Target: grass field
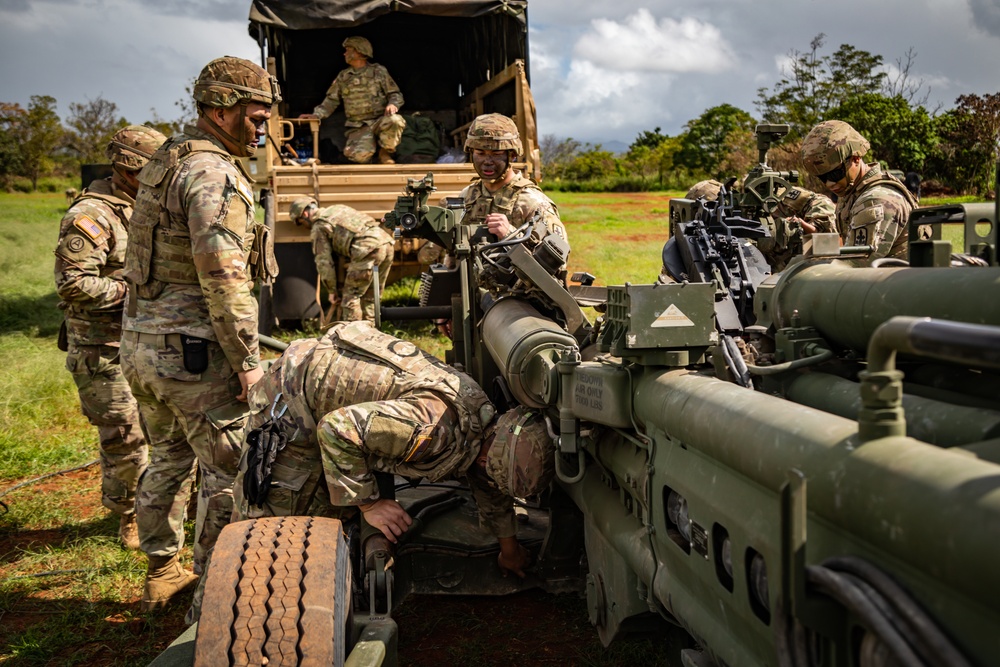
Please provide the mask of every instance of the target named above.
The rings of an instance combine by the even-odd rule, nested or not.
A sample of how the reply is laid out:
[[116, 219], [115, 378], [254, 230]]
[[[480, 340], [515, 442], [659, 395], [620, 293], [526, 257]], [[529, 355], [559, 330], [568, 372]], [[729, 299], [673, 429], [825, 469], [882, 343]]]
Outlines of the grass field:
[[[148, 616], [137, 611], [145, 567], [145, 556], [121, 550], [116, 541], [117, 520], [100, 505], [98, 467], [94, 466], [16, 489], [0, 497], [0, 589], [0, 665], [144, 665], [182, 631], [183, 604]], [[54, 290], [52, 251], [66, 203], [62, 194], [0, 194], [0, 355], [0, 495], [20, 482], [51, 472], [77, 467], [97, 459], [96, 432], [80, 414], [75, 388], [55, 341], [62, 316]], [[652, 281], [660, 269], [659, 251], [666, 237], [667, 193], [627, 195], [554, 193], [573, 245], [569, 269], [596, 274], [599, 284]], [[589, 643], [562, 647], [560, 655], [584, 666], [636, 661], [655, 662], [654, 650], [641, 644], [626, 643], [604, 650], [587, 624], [584, 606], [578, 600], [561, 600], [555, 607], [567, 607], [567, 618]], [[401, 656], [407, 664], [419, 664], [419, 646], [406, 644], [406, 626], [426, 614], [419, 605], [432, 605], [433, 601], [403, 607]], [[402, 331], [440, 355], [448, 343], [425, 328], [407, 328]], [[535, 642], [544, 642], [544, 628], [539, 628]]]

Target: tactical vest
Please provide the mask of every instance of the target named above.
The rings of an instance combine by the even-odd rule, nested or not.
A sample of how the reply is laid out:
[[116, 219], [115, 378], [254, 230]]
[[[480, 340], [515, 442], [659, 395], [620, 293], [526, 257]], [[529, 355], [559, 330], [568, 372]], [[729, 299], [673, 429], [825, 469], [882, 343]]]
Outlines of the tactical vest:
[[319, 212], [316, 224], [321, 226], [330, 240], [333, 251], [339, 255], [351, 258], [351, 244], [357, 235], [370, 229], [379, 227], [379, 223], [370, 217], [345, 206], [343, 207], [331, 207]]
[[[464, 201], [465, 214], [462, 224], [483, 225], [486, 217], [489, 213], [500, 213], [506, 215], [512, 225], [519, 226], [512, 216], [520, 192], [529, 187], [538, 187], [529, 179], [519, 173], [512, 181], [490, 196], [488, 194], [484, 196], [480, 195], [481, 186], [485, 191], [485, 187], [481, 185], [482, 181], [471, 186], [466, 193]], [[522, 225], [525, 221], [519, 221]]]
[[370, 64], [360, 69], [347, 69], [341, 76], [340, 93], [347, 121], [358, 125], [360, 121], [376, 119], [384, 114], [384, 110], [387, 105], [387, 97], [378, 76], [380, 65]]
[[[343, 353], [335, 355], [323, 377], [309, 380], [317, 388], [312, 397], [312, 408], [328, 411], [347, 405], [370, 401], [389, 400], [414, 391], [433, 390], [454, 408], [459, 418], [459, 429], [467, 438], [481, 433], [495, 416], [495, 409], [481, 388], [467, 375], [449, 367], [409, 342], [403, 341], [381, 332], [365, 322], [336, 324], [319, 342], [336, 346]], [[358, 357], [378, 362], [359, 367]]]
[[[190, 234], [186, 222], [173, 222], [167, 208], [168, 190], [178, 169], [198, 152], [214, 153], [236, 166], [247, 181], [252, 181], [241, 165], [231, 154], [207, 140], [189, 139], [175, 143], [171, 140], [158, 150], [138, 175], [138, 181], [148, 189], [137, 200], [131, 222], [130, 237], [125, 263], [125, 276], [134, 285], [138, 298], [156, 299], [167, 284], [199, 285], [192, 252]], [[226, 188], [224, 206], [244, 205], [247, 213], [247, 233], [243, 240], [243, 248], [249, 248], [247, 265], [248, 277], [255, 279], [269, 279], [278, 274], [268, 229], [255, 221], [252, 197], [242, 190], [249, 190], [248, 182]]]
[[[864, 182], [864, 190], [852, 197], [849, 204], [838, 209], [846, 214], [843, 220], [839, 215], [837, 221], [842, 238], [849, 243], [853, 228], [850, 223], [850, 212], [856, 202], [865, 191], [880, 185], [886, 186], [899, 192], [912, 208], [918, 207], [919, 203], [912, 193], [896, 178], [881, 171], [879, 177], [873, 180]], [[904, 242], [908, 242], [908, 220], [899, 221], [901, 230], [892, 245], [897, 246]]]

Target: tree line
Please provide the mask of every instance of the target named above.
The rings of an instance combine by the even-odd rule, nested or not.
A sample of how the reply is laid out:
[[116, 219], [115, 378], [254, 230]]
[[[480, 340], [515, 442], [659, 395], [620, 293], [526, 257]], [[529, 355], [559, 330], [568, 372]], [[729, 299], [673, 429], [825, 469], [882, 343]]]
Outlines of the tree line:
[[[925, 183], [924, 192], [993, 196], [1000, 139], [1000, 93], [959, 95], [952, 110], [928, 109], [929, 88], [912, 74], [916, 53], [911, 49], [890, 67], [881, 56], [844, 44], [832, 53], [823, 54], [824, 34], [814, 37], [807, 52], [790, 51], [787, 67], [775, 85], [758, 89], [755, 115], [727, 103], [713, 107], [688, 122], [677, 136], [664, 135], [659, 127], [640, 133], [622, 156], [601, 147], [547, 134], [540, 141], [546, 188], [570, 190], [637, 191], [659, 189], [685, 189], [698, 180], [743, 175], [758, 162], [754, 128], [759, 123], [786, 123], [791, 127], [788, 136], [768, 154], [771, 168], [802, 171], [798, 153], [804, 136], [820, 121], [834, 119], [848, 122], [872, 143], [872, 155], [890, 169], [919, 173]], [[819, 183], [806, 183], [819, 190]]]
[[[47, 95], [36, 95], [31, 97], [26, 108], [16, 103], [0, 102], [0, 186], [7, 192], [15, 190], [31, 191], [38, 190], [41, 182], [43, 189], [54, 190], [63, 186], [67, 179], [79, 178], [81, 164], [108, 163], [104, 152], [113, 134], [130, 123], [119, 112], [116, 104], [99, 96], [81, 103], [71, 103], [65, 123], [56, 111], [57, 99]], [[174, 121], [163, 120], [155, 111], [151, 112], [152, 119], [143, 123], [171, 136], [194, 117], [193, 103], [182, 100], [175, 103], [183, 112], [182, 117]]]

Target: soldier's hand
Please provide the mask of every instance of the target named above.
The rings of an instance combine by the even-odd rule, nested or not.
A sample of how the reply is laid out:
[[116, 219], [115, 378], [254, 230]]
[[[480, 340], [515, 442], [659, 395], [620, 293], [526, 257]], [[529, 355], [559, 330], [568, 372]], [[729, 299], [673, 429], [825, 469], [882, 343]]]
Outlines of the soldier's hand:
[[388, 116], [397, 113], [398, 107], [392, 104], [388, 104], [385, 108], [384, 114]]
[[246, 371], [237, 372], [241, 385], [241, 393], [236, 397], [238, 401], [247, 402], [248, 391], [254, 384], [262, 378], [264, 373], [262, 368], [258, 366], [259, 367]]
[[495, 235], [499, 239], [503, 239], [509, 235], [514, 229], [505, 214], [497, 213], [491, 213], [486, 216], [485, 221], [488, 227], [490, 233]]
[[402, 535], [412, 523], [412, 519], [404, 509], [395, 500], [385, 499], [378, 499], [372, 504], [359, 506], [367, 523], [373, 527], [377, 528], [393, 543], [397, 543], [397, 536]]
[[521, 578], [527, 577], [524, 571], [531, 563], [532, 558], [529, 551], [519, 543], [515, 537], [508, 537], [506, 538], [498, 538], [500, 546], [500, 553], [498, 556], [498, 564], [505, 577], [510, 572], [512, 572]]
[[817, 228], [815, 225], [804, 220], [800, 220], [800, 224], [805, 234], [813, 234], [817, 232]]

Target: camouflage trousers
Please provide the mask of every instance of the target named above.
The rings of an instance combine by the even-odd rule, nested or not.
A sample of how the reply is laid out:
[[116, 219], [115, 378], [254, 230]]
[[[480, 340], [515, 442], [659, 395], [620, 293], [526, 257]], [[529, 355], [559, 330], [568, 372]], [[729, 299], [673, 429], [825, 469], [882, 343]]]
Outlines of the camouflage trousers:
[[122, 368], [138, 403], [149, 446], [149, 466], [138, 483], [136, 508], [141, 550], [152, 556], [169, 556], [177, 553], [184, 542], [183, 522], [187, 500], [187, 480], [196, 461], [201, 472], [193, 549], [195, 573], [201, 574], [218, 535], [231, 518], [233, 506], [232, 490], [247, 414], [247, 405], [234, 399], [240, 392], [239, 380], [218, 343], [208, 342], [208, 367], [201, 373], [189, 373], [184, 366], [180, 334], [149, 334], [125, 331], [121, 343]]
[[425, 478], [432, 482], [447, 478], [451, 475], [462, 476], [474, 458], [465, 451], [465, 439], [459, 431], [456, 413], [440, 396], [430, 391], [419, 391], [397, 399], [362, 403], [337, 409], [324, 416], [317, 426], [317, 439], [331, 504], [341, 506], [364, 504], [378, 497], [377, 486], [373, 472], [386, 472], [410, 478]]
[[147, 465], [147, 446], [140, 427], [138, 407], [118, 362], [119, 351], [117, 347], [102, 345], [72, 345], [67, 354], [66, 365], [77, 387], [83, 414], [98, 429], [102, 484], [102, 505], [119, 514], [133, 513], [137, 481]]
[[374, 267], [378, 265], [380, 293], [384, 292], [393, 257], [393, 243], [387, 243], [375, 236], [358, 235], [351, 243], [351, 261], [347, 266], [342, 291], [339, 317], [339, 321], [355, 321], [363, 319], [374, 321], [375, 317], [374, 284]]
[[346, 129], [344, 155], [351, 161], [357, 163], [370, 163], [379, 146], [393, 153], [400, 142], [406, 123], [402, 116], [398, 114], [386, 115], [373, 120], [363, 121], [361, 127]]

